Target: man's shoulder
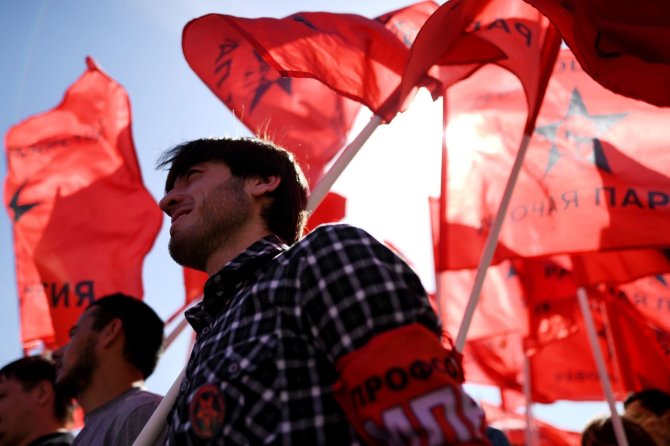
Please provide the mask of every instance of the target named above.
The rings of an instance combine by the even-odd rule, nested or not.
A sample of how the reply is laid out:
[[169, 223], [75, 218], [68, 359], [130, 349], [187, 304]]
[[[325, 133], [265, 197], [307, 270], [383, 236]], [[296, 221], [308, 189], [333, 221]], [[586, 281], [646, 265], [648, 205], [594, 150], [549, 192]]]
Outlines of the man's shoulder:
[[316, 246], [320, 246], [336, 244], [344, 242], [351, 243], [379, 243], [375, 238], [362, 228], [342, 223], [333, 223], [329, 224], [324, 224], [317, 227], [290, 248], [293, 250], [308, 249], [312, 249]]
[[122, 404], [128, 408], [153, 404], [157, 405], [163, 400], [163, 396], [154, 393], [144, 389], [139, 389], [135, 392], [132, 392], [127, 395]]

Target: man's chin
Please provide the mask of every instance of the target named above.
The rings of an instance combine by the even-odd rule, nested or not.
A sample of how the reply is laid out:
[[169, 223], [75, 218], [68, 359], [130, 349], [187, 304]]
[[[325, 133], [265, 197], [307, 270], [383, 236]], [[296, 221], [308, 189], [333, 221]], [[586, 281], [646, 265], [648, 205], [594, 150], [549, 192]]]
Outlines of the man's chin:
[[169, 252], [174, 261], [181, 266], [201, 271], [205, 271], [205, 265], [201, 257], [202, 257], [201, 253], [196, 253], [190, 249], [186, 249], [171, 241], [169, 245]]

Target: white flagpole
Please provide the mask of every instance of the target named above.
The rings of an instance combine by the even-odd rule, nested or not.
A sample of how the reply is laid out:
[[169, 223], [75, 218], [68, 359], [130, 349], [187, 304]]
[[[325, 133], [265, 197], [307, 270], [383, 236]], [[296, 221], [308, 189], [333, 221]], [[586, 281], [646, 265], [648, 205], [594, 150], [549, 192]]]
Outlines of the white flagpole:
[[169, 413], [177, 398], [181, 384], [185, 374], [185, 367], [180, 373], [146, 424], [133, 444], [133, 446], [154, 446], [157, 440], [160, 436], [167, 426], [167, 421]]
[[534, 436], [532, 406], [532, 398], [531, 394], [532, 384], [531, 379], [532, 381], [530, 362], [526, 352], [524, 350], [524, 383], [523, 388], [526, 401], [526, 411], [525, 415], [526, 425], [526, 446], [536, 446], [536, 444]]
[[586, 290], [582, 287], [577, 288], [577, 297], [582, 314], [585, 322], [590, 345], [592, 349], [598, 372], [600, 379], [610, 410], [612, 423], [617, 441], [619, 446], [628, 446], [623, 425], [620, 417], [616, 409], [615, 401], [611, 385], [600, 346], [598, 342], [597, 335], [588, 302]]
[[512, 196], [531, 138], [530, 134], [524, 133], [522, 141], [505, 188], [501, 202], [498, 211], [487, 238], [482, 256], [479, 263], [474, 283], [459, 330], [455, 343], [456, 350], [462, 352], [465, 344], [466, 336], [470, 326], [474, 312], [478, 303], [482, 286], [488, 269], [492, 261], [493, 256], [498, 243], [499, 235]]
[[[465, 344], [466, 336], [470, 326], [474, 312], [478, 303], [482, 286], [487, 270], [491, 263], [498, 242], [500, 230], [506, 214], [533, 132], [539, 111], [545, 95], [549, 80], [549, 76], [545, 73], [541, 77], [534, 103], [529, 105], [527, 118], [524, 129], [522, 141], [505, 188], [497, 214], [486, 241], [485, 248], [479, 263], [475, 281], [455, 343], [456, 350], [462, 352]], [[553, 69], [560, 48], [561, 38], [554, 26], [550, 25], [545, 36], [538, 70], [547, 70], [548, 67]]]

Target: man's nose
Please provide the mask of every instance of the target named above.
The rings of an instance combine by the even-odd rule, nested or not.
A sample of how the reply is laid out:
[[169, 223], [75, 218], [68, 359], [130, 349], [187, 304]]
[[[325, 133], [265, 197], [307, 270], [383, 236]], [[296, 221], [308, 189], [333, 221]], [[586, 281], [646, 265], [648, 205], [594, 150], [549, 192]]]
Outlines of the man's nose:
[[172, 190], [165, 194], [158, 204], [159, 204], [160, 209], [168, 215], [170, 215], [174, 207], [177, 202], [177, 194]]

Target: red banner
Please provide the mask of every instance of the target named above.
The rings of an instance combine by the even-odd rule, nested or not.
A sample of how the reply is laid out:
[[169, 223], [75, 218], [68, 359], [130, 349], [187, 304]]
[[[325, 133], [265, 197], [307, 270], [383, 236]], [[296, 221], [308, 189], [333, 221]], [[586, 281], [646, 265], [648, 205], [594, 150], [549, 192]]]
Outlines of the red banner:
[[[243, 19], [230, 16], [210, 14], [191, 21], [184, 29], [182, 46], [187, 62], [214, 94], [256, 135], [267, 137], [294, 153], [312, 187], [319, 181], [327, 164], [345, 144], [360, 104], [346, 96], [360, 99], [361, 95], [375, 95], [368, 105], [384, 100], [388, 89], [397, 85], [398, 79], [389, 88], [384, 81], [389, 74], [383, 65], [388, 62], [400, 71], [409, 46], [423, 23], [438, 6], [432, 1], [423, 1], [402, 9], [387, 13], [375, 20], [350, 15], [319, 13], [299, 13], [283, 19]], [[349, 77], [338, 77], [343, 67], [356, 67]], [[361, 81], [366, 82], [351, 89], [336, 83]], [[366, 60], [368, 49], [371, 59], [378, 58], [380, 62]], [[376, 79], [377, 71], [385, 73]]]
[[662, 1], [644, 0], [633, 2], [622, 0], [525, 0], [545, 14], [555, 25], [585, 71], [594, 79], [612, 91], [660, 106], [670, 106], [670, 51], [667, 43], [670, 39], [670, 4]]
[[68, 89], [61, 104], [52, 110], [30, 118], [11, 128], [5, 137], [9, 171], [4, 190], [5, 203], [14, 222], [15, 253], [21, 318], [21, 338], [26, 351], [43, 345], [48, 348], [60, 347], [69, 340], [68, 331], [89, 303], [105, 294], [119, 291], [142, 299], [143, 293], [141, 274], [143, 259], [152, 246], [162, 223], [162, 215], [154, 199], [144, 187], [132, 140], [130, 105], [124, 89], [99, 69], [89, 57], [87, 70], [79, 80]]
[[[494, 262], [513, 257], [534, 257], [559, 253], [580, 253], [606, 250], [653, 248], [670, 245], [670, 178], [664, 174], [670, 164], [670, 155], [661, 143], [670, 111], [616, 95], [600, 86], [583, 72], [569, 51], [564, 51], [557, 64], [502, 229]], [[522, 89], [516, 79], [494, 67], [485, 67], [471, 78], [453, 87], [449, 93], [449, 124], [447, 128], [447, 145], [450, 151], [448, 182], [449, 208], [446, 217], [450, 243], [446, 265], [448, 269], [472, 268], [477, 265], [519, 145], [526, 112]]]

